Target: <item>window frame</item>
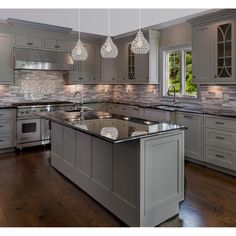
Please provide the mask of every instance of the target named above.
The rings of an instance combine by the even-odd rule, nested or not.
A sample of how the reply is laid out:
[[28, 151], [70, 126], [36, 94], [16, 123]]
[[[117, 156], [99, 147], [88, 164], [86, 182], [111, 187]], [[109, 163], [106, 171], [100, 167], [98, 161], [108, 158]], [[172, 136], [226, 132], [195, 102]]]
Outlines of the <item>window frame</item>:
[[[193, 97], [186, 95], [185, 87], [186, 85], [186, 76], [185, 59], [186, 61], [185, 55], [184, 55], [186, 51], [191, 50], [193, 53], [192, 46], [188, 44], [187, 44], [182, 45], [169, 47], [166, 47], [160, 48], [161, 61], [160, 65], [161, 71], [160, 89], [161, 99], [168, 100], [173, 100], [173, 96], [170, 96], [166, 95], [166, 91], [163, 89], [168, 87], [167, 86], [168, 81], [166, 80], [169, 71], [167, 70], [166, 69], [168, 62], [168, 57], [166, 56], [168, 52], [175, 51], [181, 51], [181, 72], [180, 70], [181, 76], [181, 82], [180, 87], [181, 91], [181, 96], [177, 96], [177, 100], [178, 99], [182, 100], [183, 99], [195, 101], [200, 100], [200, 92], [199, 85], [197, 85], [197, 96]], [[185, 91], [183, 95], [182, 91]]]

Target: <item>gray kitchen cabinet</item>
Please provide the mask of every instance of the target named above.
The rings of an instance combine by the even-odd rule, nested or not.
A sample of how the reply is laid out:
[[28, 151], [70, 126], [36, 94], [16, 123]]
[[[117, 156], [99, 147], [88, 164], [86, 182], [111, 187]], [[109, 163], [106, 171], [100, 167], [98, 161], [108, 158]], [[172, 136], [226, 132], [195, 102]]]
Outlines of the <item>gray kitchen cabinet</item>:
[[205, 115], [204, 125], [205, 139], [205, 161], [209, 167], [216, 167], [220, 168], [219, 170], [223, 171], [227, 170], [236, 171], [236, 119], [223, 117], [219, 116], [215, 116]]
[[203, 26], [197, 27], [193, 29], [193, 36], [192, 51], [193, 49], [192, 56], [192, 67], [193, 73], [192, 77], [193, 79], [193, 83], [197, 84], [206, 83], [210, 82], [212, 78], [211, 77], [211, 55], [212, 49], [211, 51], [212, 38], [211, 40], [212, 34], [212, 27], [209, 25], [205, 26]]
[[8, 152], [9, 151], [13, 151], [15, 146], [16, 146], [16, 109], [0, 109], [0, 153]]
[[[101, 81], [101, 60], [100, 51], [99, 53], [100, 48], [99, 45], [93, 44], [83, 43], [83, 44], [86, 49], [88, 53], [88, 58], [84, 61], [74, 61], [74, 69], [70, 76], [70, 83], [75, 84], [99, 84]], [[75, 42], [72, 46], [73, 47], [75, 46]]]
[[43, 48], [44, 46], [44, 39], [40, 37], [35, 36], [23, 35], [16, 35], [15, 38], [15, 46], [24, 47], [36, 48], [40, 49], [38, 48]]
[[172, 122], [175, 120], [175, 112], [166, 111], [158, 109], [154, 109], [146, 108], [145, 111], [145, 119], [152, 121], [163, 122], [171, 123]]
[[116, 59], [116, 83], [128, 83], [128, 51], [129, 43], [125, 42], [124, 42], [117, 44], [118, 51], [118, 55]]
[[13, 70], [12, 51], [12, 35], [10, 34], [0, 34], [0, 59], [1, 57], [0, 64], [0, 84], [9, 84], [13, 83]]
[[67, 52], [69, 51], [69, 41], [65, 40], [53, 39], [45, 39], [45, 48], [48, 49], [57, 50]]
[[235, 64], [236, 42], [236, 36], [235, 38], [236, 31], [235, 29], [236, 25], [235, 23], [236, 15], [234, 10], [223, 10], [216, 13], [209, 14], [206, 18], [199, 17], [189, 20], [192, 25], [193, 33], [192, 41], [193, 53], [192, 52], [193, 60], [193, 82], [196, 84], [235, 84], [236, 82]]
[[203, 161], [203, 155], [204, 157], [203, 148], [203, 138], [204, 134], [203, 131], [203, 115], [201, 114], [196, 114], [184, 112], [178, 112], [178, 122], [180, 125], [184, 125], [187, 129], [185, 131], [185, 156], [199, 161]]
[[135, 35], [125, 37], [120, 39], [115, 42], [118, 48], [119, 52], [116, 61], [116, 83], [141, 84], [158, 84], [158, 66], [159, 62], [158, 49], [159, 39], [160, 35], [158, 31], [150, 30], [143, 33], [148, 41], [149, 41], [150, 49], [149, 53], [145, 54], [139, 55], [132, 53], [131, 47], [131, 43], [135, 37]]
[[215, 23], [213, 27], [213, 42], [214, 47], [213, 54], [213, 77], [215, 82], [218, 83], [229, 83], [233, 82], [234, 83], [236, 82], [235, 73], [235, 59], [234, 55], [235, 49], [234, 50], [235, 44], [235, 35], [234, 28], [235, 28], [234, 24], [234, 20], [229, 20], [231, 21], [226, 21]]
[[115, 59], [106, 58], [102, 58], [102, 83], [107, 84], [114, 84], [116, 80], [115, 77], [116, 77], [116, 73], [114, 72], [116, 72], [115, 67], [116, 62]]

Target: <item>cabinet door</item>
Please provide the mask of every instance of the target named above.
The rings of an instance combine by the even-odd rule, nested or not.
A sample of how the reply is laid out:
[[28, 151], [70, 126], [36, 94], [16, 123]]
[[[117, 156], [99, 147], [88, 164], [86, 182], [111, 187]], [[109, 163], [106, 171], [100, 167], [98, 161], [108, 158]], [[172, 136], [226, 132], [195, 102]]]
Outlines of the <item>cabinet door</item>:
[[91, 83], [96, 84], [100, 83], [101, 81], [101, 75], [102, 77], [101, 68], [101, 61], [100, 46], [98, 45], [91, 45], [91, 61], [90, 59], [91, 65]]
[[17, 46], [29, 47], [36, 48], [43, 48], [43, 39], [39, 37], [34, 36], [22, 35], [16, 35], [15, 40], [16, 47]]
[[233, 68], [234, 62], [234, 29], [234, 22], [232, 21], [224, 21], [226, 22], [221, 22], [214, 25], [214, 62], [213, 69], [214, 67], [214, 80], [216, 83], [219, 82], [233, 82], [234, 79], [235, 81]]
[[84, 61], [79, 61], [76, 63], [78, 67], [78, 80], [80, 83], [84, 83], [89, 82], [91, 81], [92, 73], [92, 61], [94, 60], [93, 56], [92, 49], [91, 45], [87, 44], [83, 44], [83, 46], [87, 49], [88, 55], [87, 59]]
[[146, 110], [145, 108], [145, 119], [152, 121], [165, 122], [171, 122], [171, 116], [169, 111], [167, 111], [156, 109], [151, 109], [147, 108]]
[[0, 84], [9, 84], [13, 83], [13, 76], [12, 49], [12, 36], [9, 34], [0, 34], [0, 59], [1, 57], [0, 64]]
[[202, 161], [203, 161], [203, 116], [199, 114], [185, 113], [179, 112], [178, 115], [178, 123], [185, 126], [188, 130], [185, 130], [185, 156]]
[[198, 84], [211, 82], [211, 54], [212, 34], [212, 27], [208, 25], [206, 26], [198, 27], [193, 29], [193, 41], [192, 45], [193, 49], [193, 83]]
[[122, 44], [117, 44], [118, 50], [118, 55], [116, 59], [116, 81], [120, 83], [127, 83], [128, 81], [128, 43], [120, 43]]
[[115, 59], [103, 58], [102, 59], [102, 79], [103, 83], [107, 83], [111, 84], [115, 83]]
[[68, 41], [63, 40], [51, 39], [46, 39], [45, 42], [45, 48], [50, 49], [62, 51], [66, 51], [65, 52], [69, 50], [69, 45]]
[[148, 83], [149, 81], [149, 53], [145, 54], [135, 55], [135, 80], [138, 82], [144, 82]]

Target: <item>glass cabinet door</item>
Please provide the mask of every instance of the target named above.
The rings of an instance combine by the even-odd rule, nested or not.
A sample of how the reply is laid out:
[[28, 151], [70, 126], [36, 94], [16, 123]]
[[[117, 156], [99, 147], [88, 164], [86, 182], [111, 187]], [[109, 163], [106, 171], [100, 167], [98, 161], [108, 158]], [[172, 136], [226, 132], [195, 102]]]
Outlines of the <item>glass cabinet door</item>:
[[216, 80], [223, 81], [228, 81], [232, 80], [233, 75], [232, 74], [233, 72], [232, 68], [233, 62], [233, 23], [231, 20], [230, 22], [226, 22], [222, 23], [216, 25], [216, 65], [215, 74], [214, 76]]

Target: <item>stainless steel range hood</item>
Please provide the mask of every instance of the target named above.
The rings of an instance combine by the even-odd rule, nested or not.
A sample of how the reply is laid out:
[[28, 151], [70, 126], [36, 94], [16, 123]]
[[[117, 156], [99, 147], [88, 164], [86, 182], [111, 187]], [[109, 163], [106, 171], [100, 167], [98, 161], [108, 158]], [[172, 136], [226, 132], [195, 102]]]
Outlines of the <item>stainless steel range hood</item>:
[[20, 48], [14, 48], [14, 69], [17, 70], [41, 70], [62, 71], [66, 71], [73, 70], [73, 61], [69, 53], [55, 51], [43, 50], [32, 49]]

